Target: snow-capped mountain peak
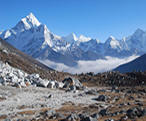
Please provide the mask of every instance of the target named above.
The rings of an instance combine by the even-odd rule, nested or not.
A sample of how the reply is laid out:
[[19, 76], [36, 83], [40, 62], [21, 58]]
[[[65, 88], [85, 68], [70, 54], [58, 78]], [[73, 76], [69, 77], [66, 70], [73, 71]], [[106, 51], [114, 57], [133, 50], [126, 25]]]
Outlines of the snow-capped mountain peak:
[[74, 34], [76, 33], [72, 33], [71, 35], [74, 40], [77, 41], [78, 39], [76, 35]]
[[80, 35], [79, 38], [73, 33], [70, 34], [64, 37], [62, 37], [62, 39], [70, 43], [77, 42], [78, 43], [83, 42], [87, 42], [91, 40], [91, 38], [89, 37], [83, 36], [85, 35]]
[[62, 37], [62, 39], [70, 43], [71, 43], [78, 40], [77, 36], [73, 33], [70, 34], [64, 37]]
[[89, 37], [85, 37], [84, 35], [80, 35], [80, 36], [78, 40], [78, 41], [82, 42], [86, 42], [92, 39]]
[[114, 38], [116, 37], [110, 36], [105, 43], [106, 46], [110, 46], [111, 48], [115, 49], [119, 47], [120, 47], [120, 45], [119, 41]]
[[32, 24], [34, 26], [39, 26], [40, 24], [40, 23], [37, 18], [32, 14], [34, 13], [30, 13], [30, 14], [25, 17], [26, 18], [20, 19], [25, 22], [26, 21], [28, 23]]
[[17, 25], [13, 28], [16, 32], [17, 31], [21, 32], [29, 29], [33, 27], [37, 27], [40, 26], [41, 23], [39, 22], [35, 16], [31, 13], [30, 14], [20, 20]]
[[116, 40], [115, 37], [111, 35], [109, 38], [111, 40]]

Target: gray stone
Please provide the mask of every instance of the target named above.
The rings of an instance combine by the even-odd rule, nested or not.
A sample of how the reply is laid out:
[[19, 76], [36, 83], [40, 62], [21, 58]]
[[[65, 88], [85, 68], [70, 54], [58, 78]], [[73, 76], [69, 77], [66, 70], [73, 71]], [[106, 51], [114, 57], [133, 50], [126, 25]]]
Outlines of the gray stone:
[[99, 101], [106, 101], [107, 100], [107, 96], [103, 95], [99, 95], [98, 98], [94, 98], [94, 100]]
[[4, 81], [3, 77], [0, 77], [0, 83], [4, 83]]
[[91, 90], [87, 90], [85, 93], [85, 94], [92, 95], [97, 95], [98, 94], [96, 90], [92, 89]]
[[103, 109], [99, 111], [99, 115], [104, 116], [108, 115], [107, 114], [107, 109]]
[[56, 111], [54, 110], [48, 110], [50, 111], [46, 111], [46, 115], [49, 117], [50, 117], [56, 114]]
[[95, 113], [90, 116], [93, 118], [98, 119], [99, 118], [99, 114]]
[[74, 78], [68, 77], [69, 78], [65, 78], [62, 82], [64, 84], [63, 88], [67, 89], [71, 88], [69, 87], [72, 86], [76, 87], [77, 90], [83, 89], [83, 86], [79, 80]]
[[49, 83], [49, 81], [48, 80], [44, 80], [40, 79], [36, 81], [37, 85], [37, 86], [42, 87], [47, 87]]
[[95, 118], [90, 117], [86, 117], [80, 120], [83, 121], [97, 121], [97, 119]]
[[11, 86], [18, 88], [21, 88], [21, 85], [19, 83], [15, 83]]
[[73, 113], [74, 114], [70, 114], [67, 118], [66, 117], [67, 121], [75, 121], [79, 119], [79, 116], [77, 114]]
[[135, 108], [128, 109], [126, 113], [128, 117], [134, 119], [132, 118], [140, 117], [145, 115], [145, 109], [144, 109], [140, 107], [133, 107]]

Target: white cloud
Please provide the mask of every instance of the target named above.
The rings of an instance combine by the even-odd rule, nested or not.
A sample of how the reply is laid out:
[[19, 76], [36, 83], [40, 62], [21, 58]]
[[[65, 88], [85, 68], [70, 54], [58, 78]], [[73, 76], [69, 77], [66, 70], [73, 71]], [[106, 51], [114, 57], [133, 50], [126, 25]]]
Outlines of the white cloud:
[[123, 59], [112, 57], [106, 57], [106, 59], [100, 59], [93, 61], [78, 61], [78, 62], [77, 66], [73, 67], [70, 67], [65, 65], [61, 63], [57, 63], [47, 60], [38, 60], [40, 61], [46, 65], [50, 67], [51, 67], [56, 70], [61, 71], [72, 73], [81, 73], [92, 72], [96, 73], [101, 72], [108, 71], [113, 69], [120, 65], [131, 61], [138, 57], [139, 56], [134, 55], [126, 58], [124, 58]]

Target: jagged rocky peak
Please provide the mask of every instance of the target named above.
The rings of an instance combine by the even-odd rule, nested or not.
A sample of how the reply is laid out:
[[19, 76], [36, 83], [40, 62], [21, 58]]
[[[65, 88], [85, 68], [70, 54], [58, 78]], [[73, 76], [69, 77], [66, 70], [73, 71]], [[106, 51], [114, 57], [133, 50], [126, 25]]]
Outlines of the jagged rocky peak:
[[145, 32], [141, 29], [140, 28], [136, 29], [135, 33], [138, 34], [139, 33], [143, 33]]
[[142, 36], [145, 32], [146, 31], [142, 31], [144, 30], [138, 28], [134, 33], [132, 36], [133, 37], [138, 38]]
[[115, 37], [111, 36], [106, 40], [105, 45], [105, 46], [112, 47], [110, 48], [117, 49], [115, 48], [120, 47], [120, 43], [119, 42]]
[[21, 21], [25, 22], [30, 23], [34, 26], [39, 26], [41, 24], [38, 20], [33, 14], [34, 13], [30, 13], [30, 14], [26, 16], [26, 17], [21, 19]]
[[78, 38], [75, 33], [72, 33], [68, 36], [72, 37], [72, 40], [73, 38], [76, 42], [78, 39]]
[[78, 37], [74, 34], [76, 33], [72, 33], [66, 36], [62, 37], [62, 39], [70, 43], [71, 43], [78, 40]]
[[86, 42], [90, 40], [92, 39], [89, 37], [83, 36], [85, 35], [80, 35], [79, 40], [81, 42]]
[[74, 34], [76, 33], [72, 33], [64, 37], [61, 37], [66, 41], [71, 43], [74, 42], [87, 42], [91, 40], [92, 38], [84, 36], [85, 35], [81, 35], [78, 37]]
[[117, 41], [115, 37], [112, 36], [108, 37], [108, 38], [105, 42], [105, 44], [109, 44], [113, 41]]
[[116, 40], [114, 36], [111, 35], [108, 39], [112, 40]]
[[38, 28], [40, 32], [43, 32], [44, 34], [48, 33], [52, 33], [50, 31], [45, 24], [40, 24]]
[[41, 25], [41, 24], [38, 20], [33, 14], [34, 13], [30, 13], [30, 14], [20, 20], [18, 23], [13, 29], [18, 31], [22, 31], [27, 30], [33, 27], [37, 27]]

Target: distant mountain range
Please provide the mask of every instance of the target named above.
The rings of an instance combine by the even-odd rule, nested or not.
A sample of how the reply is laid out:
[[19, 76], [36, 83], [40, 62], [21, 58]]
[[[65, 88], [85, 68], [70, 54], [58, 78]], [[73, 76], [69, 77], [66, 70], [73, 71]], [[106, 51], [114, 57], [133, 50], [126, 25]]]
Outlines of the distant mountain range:
[[119, 40], [111, 36], [104, 42], [106, 43], [101, 43], [99, 40], [88, 37], [81, 35], [78, 37], [73, 33], [68, 35], [64, 37], [53, 34], [47, 27], [47, 26], [39, 22], [36, 18], [31, 12], [29, 15], [23, 18], [12, 28], [11, 29], [0, 32], [0, 37], [8, 42], [18, 49], [31, 56], [40, 60], [50, 60], [54, 62], [61, 63], [62, 63], [68, 66], [74, 66], [76, 65], [78, 60], [89, 60], [104, 59], [106, 55], [107, 56], [116, 57], [121, 58], [128, 57], [134, 54], [137, 55], [141, 55], [145, 53], [146, 53], [146, 32], [140, 29], [137, 29], [134, 33], [134, 34], [128, 37], [124, 37], [123, 39]]
[[114, 71], [118, 71], [123, 73], [124, 72], [128, 72], [139, 71], [143, 71], [141, 72], [146, 71], [146, 54], [145, 54], [143, 55], [128, 63], [121, 65], [115, 69], [114, 70]]

